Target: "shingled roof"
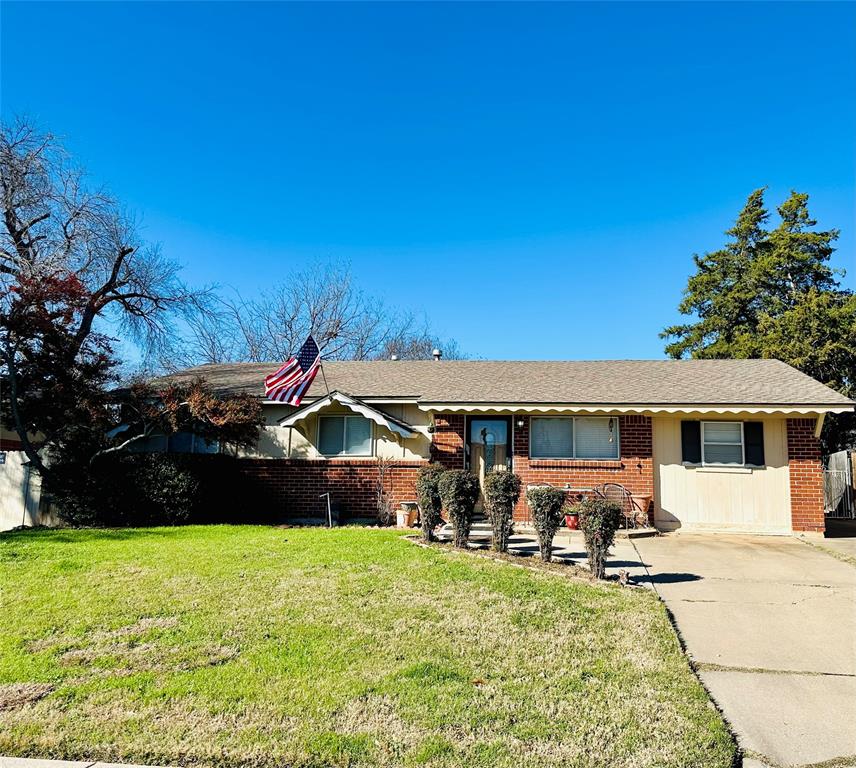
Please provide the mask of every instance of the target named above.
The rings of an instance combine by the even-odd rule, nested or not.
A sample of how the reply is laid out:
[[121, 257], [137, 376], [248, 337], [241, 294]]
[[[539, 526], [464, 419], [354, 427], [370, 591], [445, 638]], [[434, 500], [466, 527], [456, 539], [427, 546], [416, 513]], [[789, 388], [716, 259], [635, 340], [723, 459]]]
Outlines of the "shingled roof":
[[[842, 407], [855, 406], [853, 401], [778, 360], [678, 360], [558, 361], [446, 361], [341, 361], [323, 362], [328, 387], [361, 399], [410, 399], [425, 403], [527, 403], [625, 405], [632, 404], [659, 405], [780, 405]], [[246, 392], [263, 397], [263, 377], [278, 367], [281, 362], [202, 365], [170, 375], [173, 381], [202, 376], [220, 393]], [[306, 397], [323, 397], [328, 391], [319, 374]]]

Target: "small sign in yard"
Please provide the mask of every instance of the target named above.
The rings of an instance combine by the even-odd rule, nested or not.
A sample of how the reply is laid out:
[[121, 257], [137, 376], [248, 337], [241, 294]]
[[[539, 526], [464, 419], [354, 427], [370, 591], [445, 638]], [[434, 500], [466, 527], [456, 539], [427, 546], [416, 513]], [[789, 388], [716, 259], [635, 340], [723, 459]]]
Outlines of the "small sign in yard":
[[2, 465], [6, 463], [6, 455], [7, 455], [5, 451], [0, 451], [0, 465]]

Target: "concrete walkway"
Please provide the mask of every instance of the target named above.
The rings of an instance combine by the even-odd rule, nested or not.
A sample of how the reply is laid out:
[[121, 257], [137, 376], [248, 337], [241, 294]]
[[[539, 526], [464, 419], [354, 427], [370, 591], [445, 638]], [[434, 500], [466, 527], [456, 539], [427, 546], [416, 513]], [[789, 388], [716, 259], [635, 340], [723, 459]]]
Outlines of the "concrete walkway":
[[[634, 583], [649, 586], [648, 573], [641, 561], [640, 556], [626, 532], [620, 531], [610, 552], [606, 567], [607, 577], [617, 576], [621, 570], [625, 571], [630, 581]], [[571, 563], [588, 570], [587, 554], [582, 533], [561, 528], [556, 534], [553, 545], [553, 561]], [[538, 557], [539, 553], [537, 538], [534, 532], [518, 525], [517, 532], [509, 539], [509, 552], [516, 555]], [[479, 523], [473, 526], [469, 539], [471, 548], [488, 549], [492, 538], [490, 526], [484, 523]], [[451, 528], [440, 530], [437, 537], [441, 540], [451, 540]]]
[[806, 766], [833, 761], [830, 766], [856, 765], [856, 567], [836, 559], [817, 548], [791, 537], [674, 534], [633, 541], [651, 575], [651, 582], [673, 614], [680, 633], [705, 685], [732, 725], [745, 752], [747, 768]]

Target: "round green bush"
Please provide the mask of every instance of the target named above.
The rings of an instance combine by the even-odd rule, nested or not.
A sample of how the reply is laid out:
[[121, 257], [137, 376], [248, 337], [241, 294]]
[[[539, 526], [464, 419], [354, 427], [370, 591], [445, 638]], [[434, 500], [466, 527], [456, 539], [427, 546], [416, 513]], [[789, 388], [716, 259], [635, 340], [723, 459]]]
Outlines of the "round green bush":
[[441, 522], [442, 504], [439, 489], [439, 481], [445, 469], [441, 464], [433, 463], [419, 469], [416, 482], [417, 499], [419, 504], [422, 535], [425, 542], [429, 542], [434, 539], [433, 532], [437, 525]]
[[438, 485], [439, 491], [443, 506], [447, 513], [454, 529], [453, 543], [457, 547], [463, 548], [467, 546], [475, 505], [478, 500], [480, 490], [478, 476], [466, 470], [448, 470], [441, 475]]
[[492, 546], [495, 551], [506, 552], [513, 521], [513, 510], [519, 499], [521, 490], [521, 481], [519, 476], [507, 470], [495, 470], [487, 473], [485, 477], [484, 486], [485, 508], [493, 530]]
[[622, 513], [620, 505], [605, 499], [595, 498], [585, 500], [578, 505], [580, 527], [583, 532], [591, 574], [596, 578], [601, 579], [605, 578], [605, 567], [607, 554], [614, 541], [615, 533], [621, 523]]
[[562, 513], [565, 502], [565, 493], [560, 489], [546, 486], [542, 487], [528, 488], [526, 495], [527, 503], [531, 510], [533, 522], [538, 540], [540, 555], [543, 561], [550, 562], [552, 555], [552, 545], [554, 537], [562, 521]]

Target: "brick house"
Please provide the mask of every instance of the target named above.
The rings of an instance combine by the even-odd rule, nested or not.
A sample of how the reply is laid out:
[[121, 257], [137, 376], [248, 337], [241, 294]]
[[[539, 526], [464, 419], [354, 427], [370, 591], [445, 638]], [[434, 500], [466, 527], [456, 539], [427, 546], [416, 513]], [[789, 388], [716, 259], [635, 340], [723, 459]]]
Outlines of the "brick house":
[[[329, 492], [345, 517], [372, 515], [379, 456], [395, 459], [387, 483], [395, 504], [415, 499], [414, 482], [419, 467], [432, 460], [451, 468], [467, 468], [481, 475], [491, 467], [506, 467], [520, 475], [525, 485], [545, 483], [582, 491], [604, 482], [622, 483], [634, 494], [651, 497], [650, 513], [657, 528], [777, 533], [824, 532], [822, 469], [818, 437], [826, 414], [852, 411], [855, 403], [786, 364], [773, 360], [611, 361], [574, 362], [436, 361], [325, 362], [325, 378], [318, 376], [299, 409], [265, 401], [266, 425], [256, 451], [241, 456], [243, 470], [265, 486], [285, 517], [320, 516], [324, 506], [321, 494]], [[263, 379], [277, 364], [204, 365], [175, 374], [173, 378], [203, 377], [218, 391], [263, 393]], [[523, 500], [514, 514], [522, 521], [528, 514]]]

